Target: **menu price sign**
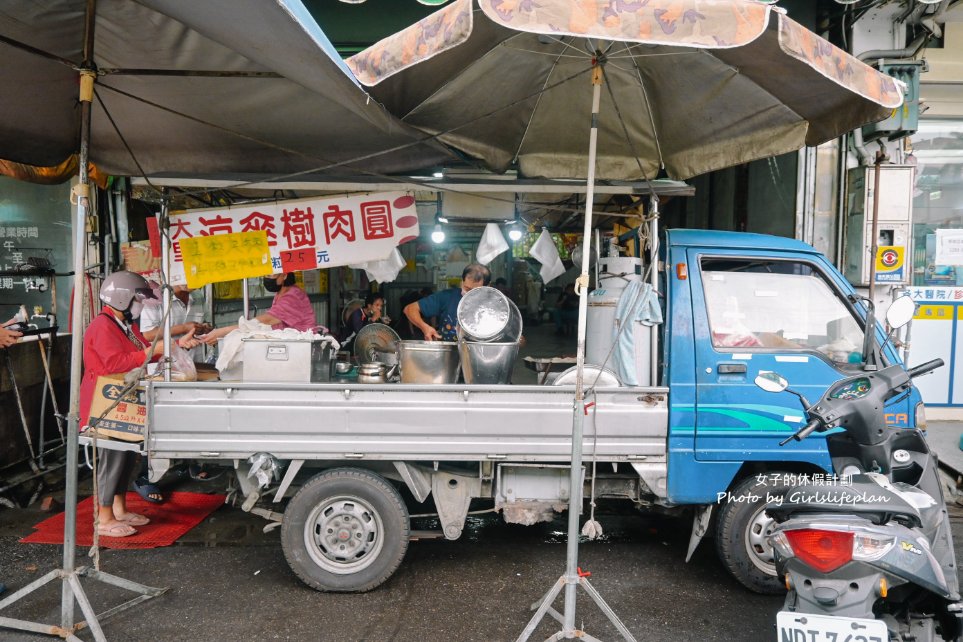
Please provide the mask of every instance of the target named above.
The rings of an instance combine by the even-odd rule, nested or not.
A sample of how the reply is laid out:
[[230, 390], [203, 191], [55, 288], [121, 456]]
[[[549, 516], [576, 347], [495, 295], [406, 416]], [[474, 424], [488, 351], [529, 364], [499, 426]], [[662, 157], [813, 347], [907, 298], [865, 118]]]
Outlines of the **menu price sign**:
[[287, 273], [292, 272], [310, 270], [317, 268], [318, 266], [316, 253], [312, 250], [301, 250], [284, 250], [280, 252], [281, 268], [281, 272]]
[[271, 268], [266, 274], [334, 267], [384, 259], [400, 244], [416, 239], [419, 233], [417, 211], [413, 195], [404, 191], [353, 196], [302, 199], [240, 205], [231, 208], [192, 210], [171, 214], [169, 231], [172, 244], [172, 256], [170, 282], [175, 285], [187, 283], [182, 244], [196, 238], [212, 238], [239, 233], [260, 232], [266, 234]]
[[263, 230], [184, 239], [180, 246], [187, 286], [193, 290], [208, 284], [269, 275], [274, 272], [269, 251], [267, 233]]

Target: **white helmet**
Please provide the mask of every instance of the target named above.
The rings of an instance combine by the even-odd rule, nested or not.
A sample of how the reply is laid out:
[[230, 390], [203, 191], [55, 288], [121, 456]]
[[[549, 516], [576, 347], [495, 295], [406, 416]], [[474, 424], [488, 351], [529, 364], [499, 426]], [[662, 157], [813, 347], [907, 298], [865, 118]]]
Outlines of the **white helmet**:
[[155, 298], [153, 293], [147, 281], [141, 276], [135, 273], [127, 271], [118, 271], [110, 274], [103, 282], [100, 292], [100, 300], [118, 311], [127, 311], [135, 300], [142, 301], [149, 298]]

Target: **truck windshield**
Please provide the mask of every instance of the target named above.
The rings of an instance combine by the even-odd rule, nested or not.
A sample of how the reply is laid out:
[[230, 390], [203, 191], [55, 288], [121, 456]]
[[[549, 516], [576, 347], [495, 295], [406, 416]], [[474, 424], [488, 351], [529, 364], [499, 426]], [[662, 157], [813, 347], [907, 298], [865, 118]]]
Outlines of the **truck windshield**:
[[842, 366], [861, 363], [862, 330], [841, 296], [820, 273], [807, 264], [789, 261], [764, 261], [748, 259], [706, 258], [701, 261], [702, 277], [713, 346], [717, 348], [766, 348], [780, 351], [791, 350], [816, 350], [838, 365]]

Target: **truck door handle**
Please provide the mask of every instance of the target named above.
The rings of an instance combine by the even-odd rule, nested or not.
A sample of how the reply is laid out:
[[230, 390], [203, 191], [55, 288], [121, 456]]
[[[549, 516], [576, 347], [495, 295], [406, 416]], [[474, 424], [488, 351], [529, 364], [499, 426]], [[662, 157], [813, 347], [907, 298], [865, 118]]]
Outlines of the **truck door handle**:
[[719, 363], [717, 367], [717, 372], [720, 374], [747, 374], [747, 365], [744, 363]]

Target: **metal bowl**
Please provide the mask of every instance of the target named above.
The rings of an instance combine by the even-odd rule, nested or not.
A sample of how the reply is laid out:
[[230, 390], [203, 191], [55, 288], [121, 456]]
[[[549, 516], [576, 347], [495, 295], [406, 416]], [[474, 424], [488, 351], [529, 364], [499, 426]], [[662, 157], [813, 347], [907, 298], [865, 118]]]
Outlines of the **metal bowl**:
[[460, 364], [457, 343], [453, 342], [431, 341], [402, 341], [398, 342], [402, 383], [427, 384], [441, 384], [456, 383], [458, 378]]

